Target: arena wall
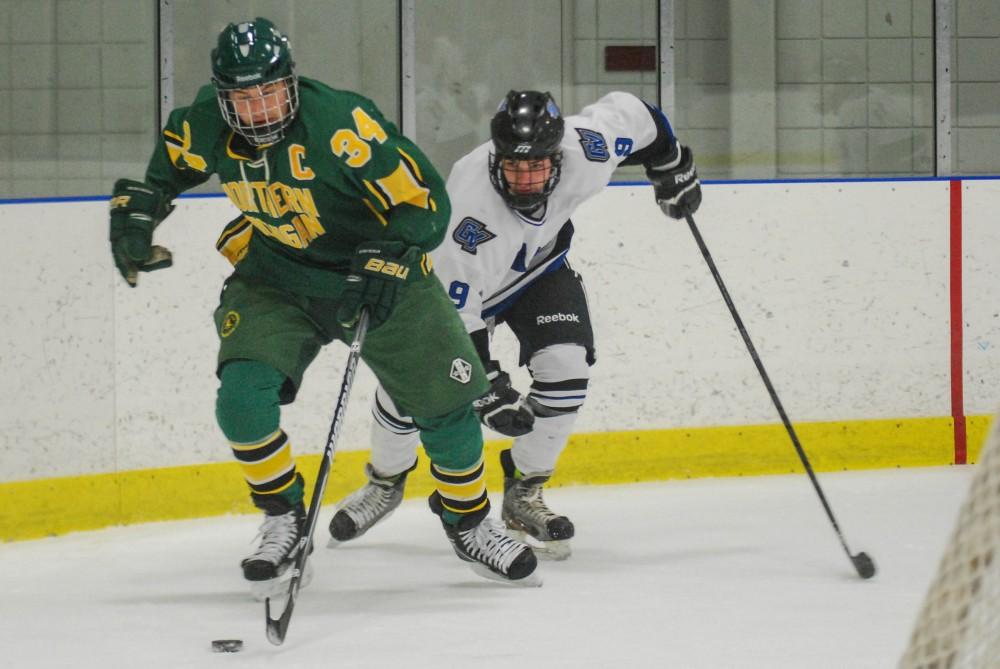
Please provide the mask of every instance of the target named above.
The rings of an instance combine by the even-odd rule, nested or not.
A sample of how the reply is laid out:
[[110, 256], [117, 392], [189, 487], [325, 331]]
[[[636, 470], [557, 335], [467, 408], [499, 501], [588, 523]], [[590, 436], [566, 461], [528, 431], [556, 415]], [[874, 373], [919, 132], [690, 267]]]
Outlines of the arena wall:
[[[1000, 206], [1000, 180], [707, 184], [697, 224], [804, 446], [819, 470], [942, 464], [975, 459], [987, 420], [1000, 398], [1000, 237], [994, 213]], [[0, 539], [17, 539], [120, 523], [248, 510], [240, 474], [214, 421], [216, 337], [211, 316], [229, 265], [214, 249], [215, 236], [236, 211], [222, 197], [180, 198], [178, 208], [157, 232], [157, 241], [175, 252], [173, 269], [143, 276], [133, 290], [118, 277], [108, 252], [106, 204], [103, 200], [6, 203], [0, 206], [4, 323], [0, 332]], [[571, 265], [585, 277], [599, 350], [589, 396], [557, 477], [559, 483], [601, 483], [695, 476], [761, 474], [802, 469], [687, 224], [664, 218], [646, 185], [614, 185], [577, 211]], [[337, 343], [323, 351], [306, 376], [299, 401], [284, 410], [283, 421], [309, 480], [326, 438], [347, 350]], [[350, 403], [328, 497], [334, 500], [361, 482], [374, 378], [363, 368]], [[516, 348], [508, 331], [499, 331], [495, 347], [500, 358], [513, 368]], [[423, 495], [430, 484], [419, 476], [407, 492]], [[527, 387], [527, 372], [518, 369], [514, 380]], [[503, 443], [490, 441], [488, 458]]]

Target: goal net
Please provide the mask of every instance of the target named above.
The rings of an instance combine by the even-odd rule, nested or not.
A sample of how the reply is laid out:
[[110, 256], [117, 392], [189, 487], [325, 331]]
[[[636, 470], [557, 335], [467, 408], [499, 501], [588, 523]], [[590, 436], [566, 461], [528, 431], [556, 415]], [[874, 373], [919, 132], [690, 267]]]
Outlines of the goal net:
[[962, 504], [957, 521], [915, 625], [909, 645], [899, 665], [899, 669], [997, 669], [1000, 665], [1000, 415], [994, 419], [966, 497]]

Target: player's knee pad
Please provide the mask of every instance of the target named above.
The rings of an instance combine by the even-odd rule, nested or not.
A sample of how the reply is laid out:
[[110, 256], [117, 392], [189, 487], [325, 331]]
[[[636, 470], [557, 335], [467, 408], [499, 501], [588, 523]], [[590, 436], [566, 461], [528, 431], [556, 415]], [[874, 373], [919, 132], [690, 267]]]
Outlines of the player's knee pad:
[[555, 344], [536, 351], [531, 357], [529, 365], [533, 379], [528, 400], [537, 416], [554, 416], [578, 411], [585, 400], [589, 379], [589, 363], [587, 349], [583, 346], [576, 344]]
[[251, 443], [278, 431], [280, 419], [280, 392], [286, 376], [268, 364], [247, 360], [234, 360], [225, 364], [220, 372], [220, 385], [216, 400], [216, 419], [223, 433], [229, 441], [237, 443]]
[[405, 415], [395, 404], [381, 385], [376, 388], [372, 405], [372, 415], [376, 424], [380, 425], [388, 431], [398, 435], [408, 434], [416, 432], [417, 428], [411, 417]]
[[371, 464], [380, 474], [393, 475], [406, 471], [414, 465], [420, 438], [418, 430], [412, 419], [401, 412], [382, 387], [378, 385], [373, 399], [372, 408], [373, 419], [370, 433], [371, 447]]

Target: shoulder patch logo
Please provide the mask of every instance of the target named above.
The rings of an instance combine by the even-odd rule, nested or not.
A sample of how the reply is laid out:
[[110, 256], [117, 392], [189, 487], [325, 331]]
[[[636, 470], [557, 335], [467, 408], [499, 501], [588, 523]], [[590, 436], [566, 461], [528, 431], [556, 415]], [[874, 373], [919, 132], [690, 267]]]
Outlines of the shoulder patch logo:
[[450, 375], [451, 378], [463, 384], [467, 384], [471, 381], [472, 375], [472, 367], [470, 363], [461, 358], [457, 358], [452, 361]]
[[231, 335], [239, 325], [240, 319], [238, 312], [234, 311], [229, 311], [224, 318], [220, 330], [220, 337], [225, 338]]
[[462, 250], [473, 255], [477, 255], [477, 247], [482, 244], [496, 238], [496, 235], [488, 230], [485, 224], [471, 217], [466, 217], [455, 229], [452, 236], [455, 242], [461, 246]]
[[575, 128], [580, 137], [580, 142], [583, 148], [585, 156], [588, 160], [595, 162], [604, 162], [608, 161], [610, 157], [607, 142], [601, 133], [589, 129], [581, 128]]

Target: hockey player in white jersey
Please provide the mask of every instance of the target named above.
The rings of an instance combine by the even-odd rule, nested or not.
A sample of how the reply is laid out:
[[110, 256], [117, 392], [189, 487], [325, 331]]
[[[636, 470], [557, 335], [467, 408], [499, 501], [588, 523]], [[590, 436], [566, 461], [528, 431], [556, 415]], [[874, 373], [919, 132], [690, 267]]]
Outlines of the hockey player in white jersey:
[[[697, 210], [702, 196], [691, 150], [679, 143], [663, 111], [626, 92], [612, 92], [575, 115], [563, 118], [550, 94], [534, 91], [510, 91], [491, 122], [491, 139], [460, 159], [452, 169], [447, 185], [453, 208], [446, 240], [432, 254], [435, 270], [457, 308], [487, 370], [492, 388], [474, 404], [482, 423], [515, 441], [499, 455], [504, 474], [503, 519], [512, 532], [528, 534], [540, 543], [539, 557], [568, 558], [575, 525], [565, 516], [553, 512], [544, 501], [541, 490], [554, 471], [588, 392], [589, 367], [595, 362], [593, 334], [582, 278], [571, 269], [566, 257], [574, 231], [570, 218], [579, 205], [603, 190], [620, 165], [644, 165], [663, 213], [678, 219]], [[392, 512], [402, 500], [406, 476], [415, 467], [419, 428], [378, 388], [373, 408], [372, 455], [366, 470], [369, 483], [342, 501], [330, 525], [332, 544], [356, 538]], [[511, 386], [510, 376], [490, 354], [490, 339], [495, 327], [505, 322], [521, 344], [518, 364], [527, 366], [533, 381], [526, 396]]]

